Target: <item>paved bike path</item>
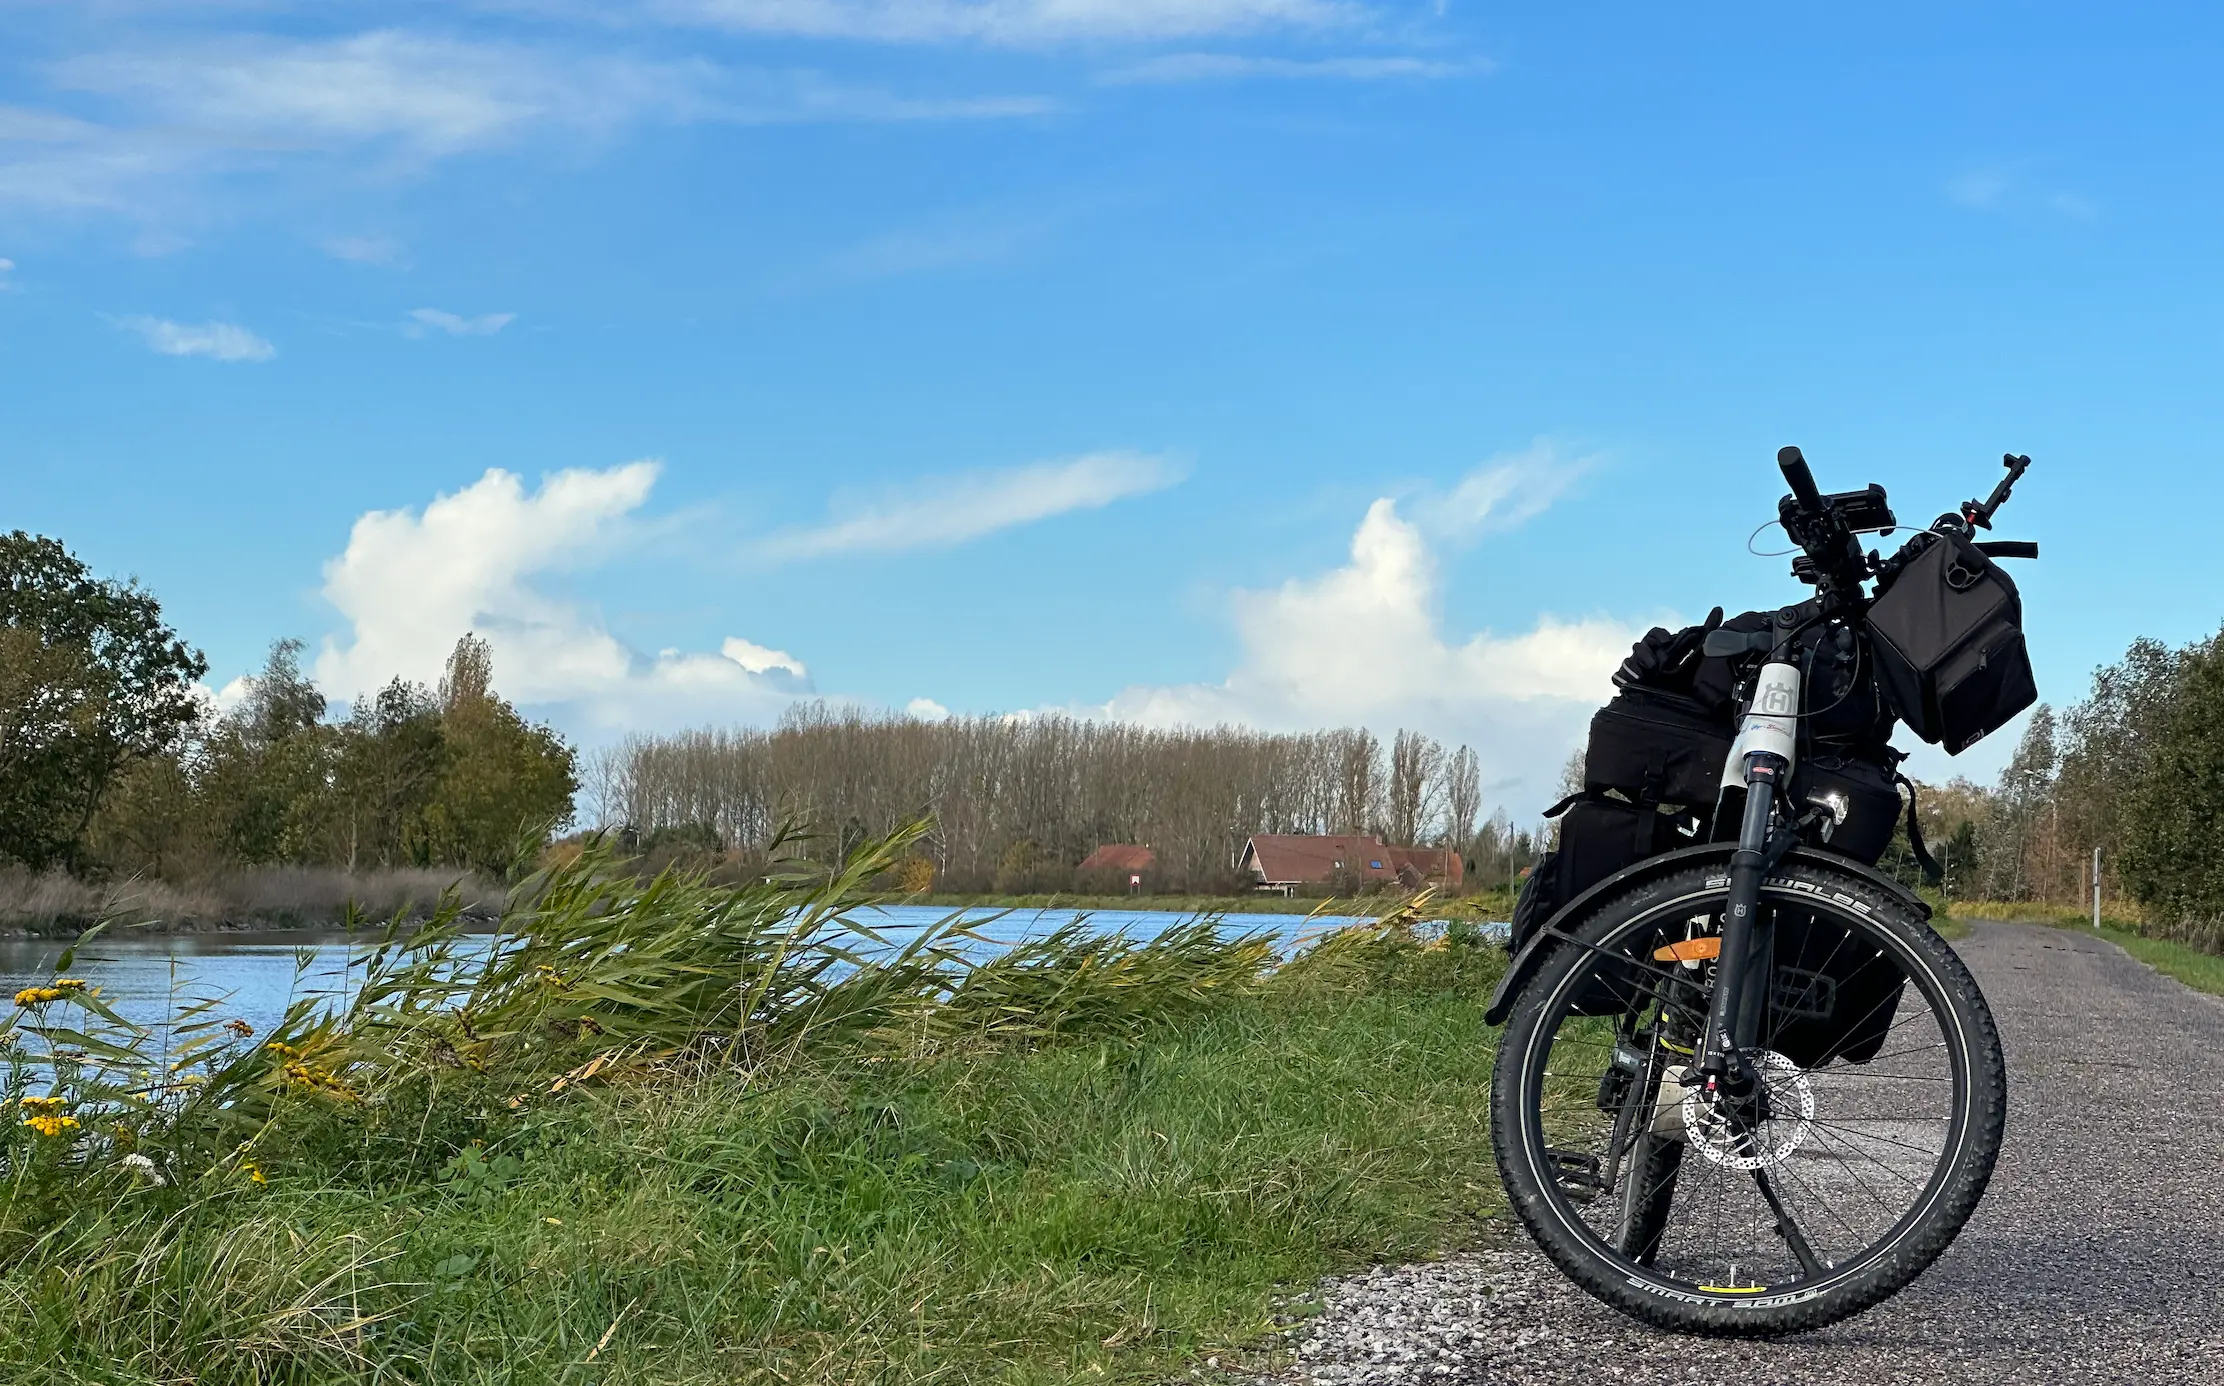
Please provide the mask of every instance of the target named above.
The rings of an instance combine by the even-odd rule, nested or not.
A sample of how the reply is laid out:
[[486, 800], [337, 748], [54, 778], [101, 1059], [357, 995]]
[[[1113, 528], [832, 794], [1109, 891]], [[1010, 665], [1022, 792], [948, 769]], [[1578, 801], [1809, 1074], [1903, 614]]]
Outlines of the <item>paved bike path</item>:
[[1528, 1245], [1416, 1266], [1387, 1267], [1324, 1287], [1326, 1311], [1295, 1328], [1293, 1380], [1344, 1383], [1712, 1383], [1884, 1386], [1888, 1383], [2139, 1383], [2143, 1386], [2224, 1386], [2224, 1000], [2192, 992], [2089, 934], [2032, 926], [1979, 923], [1957, 947], [1976, 973], [2002, 1027], [2011, 1080], [2007, 1140], [1987, 1198], [1955, 1244], [1927, 1274], [1886, 1304], [1820, 1333], [1768, 1343], [1692, 1339], [1651, 1330], [1621, 1317], [1572, 1287]]

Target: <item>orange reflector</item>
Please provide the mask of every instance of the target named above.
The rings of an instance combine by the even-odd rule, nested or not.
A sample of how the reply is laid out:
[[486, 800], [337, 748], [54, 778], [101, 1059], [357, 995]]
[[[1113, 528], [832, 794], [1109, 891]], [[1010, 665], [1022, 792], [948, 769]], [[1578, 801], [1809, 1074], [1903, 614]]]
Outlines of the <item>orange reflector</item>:
[[1683, 962], [1720, 958], [1721, 942], [1719, 936], [1708, 936], [1688, 940], [1656, 949], [1653, 955], [1655, 960], [1663, 962]]

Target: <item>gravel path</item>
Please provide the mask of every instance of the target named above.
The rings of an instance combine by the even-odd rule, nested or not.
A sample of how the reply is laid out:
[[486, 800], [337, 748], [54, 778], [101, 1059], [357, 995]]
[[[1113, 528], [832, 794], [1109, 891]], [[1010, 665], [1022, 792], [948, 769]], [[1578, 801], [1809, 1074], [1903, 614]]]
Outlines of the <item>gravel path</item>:
[[1296, 1363], [1282, 1380], [1327, 1383], [1859, 1383], [2224, 1383], [2224, 1004], [2155, 974], [2110, 944], [2073, 931], [1984, 923], [1957, 946], [1976, 972], [2003, 1028], [2012, 1086], [2007, 1143], [1986, 1199], [1955, 1245], [1928, 1273], [1888, 1303], [1816, 1335], [1765, 1343], [1692, 1339], [1661, 1333], [1623, 1318], [1571, 1286], [1528, 1245], [1428, 1264], [1383, 1268], [1322, 1287], [1323, 1312], [1293, 1328]]

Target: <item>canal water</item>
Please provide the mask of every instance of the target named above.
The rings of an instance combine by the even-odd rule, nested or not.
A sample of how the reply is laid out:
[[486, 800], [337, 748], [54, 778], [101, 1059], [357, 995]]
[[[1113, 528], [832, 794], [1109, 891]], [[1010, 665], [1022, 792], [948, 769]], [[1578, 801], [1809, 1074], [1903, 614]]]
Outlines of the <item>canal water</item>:
[[[276, 1022], [296, 998], [338, 999], [350, 991], [349, 963], [361, 941], [340, 934], [298, 930], [285, 932], [158, 935], [103, 934], [81, 945], [68, 973], [101, 988], [103, 997], [125, 1018], [157, 1030], [183, 1006], [212, 995], [224, 998], [214, 1015], [243, 1020], [261, 1033]], [[0, 940], [0, 1005], [21, 988], [47, 983], [69, 942], [54, 940]], [[966, 911], [966, 920], [986, 938], [979, 948], [990, 950], [1052, 932], [1077, 918], [1074, 910], [983, 911]], [[1346, 917], [1307, 918], [1297, 914], [1239, 914], [1226, 917], [1226, 932], [1271, 935], [1285, 952], [1325, 929], [1357, 921]], [[861, 913], [856, 920], [899, 946], [950, 916], [948, 909], [923, 906], [890, 906]], [[1090, 928], [1146, 939], [1192, 916], [1166, 911], [1092, 911], [1087, 916]]]

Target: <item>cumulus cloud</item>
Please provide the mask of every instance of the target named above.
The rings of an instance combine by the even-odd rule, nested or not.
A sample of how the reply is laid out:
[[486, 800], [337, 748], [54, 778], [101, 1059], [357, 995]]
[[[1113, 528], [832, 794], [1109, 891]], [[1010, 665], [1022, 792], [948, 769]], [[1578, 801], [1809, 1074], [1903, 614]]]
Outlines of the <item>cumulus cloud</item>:
[[428, 329], [440, 331], [452, 336], [486, 336], [498, 333], [517, 317], [514, 313], [496, 313], [468, 317], [432, 308], [418, 308], [408, 314], [413, 321], [411, 332], [420, 335]]
[[843, 553], [951, 547], [999, 530], [1078, 510], [1100, 508], [1121, 499], [1162, 489], [1180, 480], [1180, 471], [1163, 458], [1133, 452], [1113, 451], [1017, 468], [942, 479], [903, 498], [853, 504], [822, 525], [772, 535], [759, 549], [763, 556], [774, 561], [813, 558]]
[[1401, 516], [1394, 498], [1373, 502], [1354, 534], [1347, 563], [1317, 577], [1293, 580], [1274, 590], [1238, 592], [1231, 603], [1239, 647], [1233, 671], [1220, 683], [1129, 688], [1091, 713], [1153, 725], [1234, 723], [1281, 729], [1357, 724], [1386, 731], [1402, 725], [1475, 746], [1486, 762], [1486, 778], [1509, 803], [1542, 805], [1569, 750], [1578, 742], [1590, 713], [1611, 691], [1609, 676], [1638, 632], [1614, 619], [1542, 617], [1525, 633], [1448, 636], [1438, 613], [1442, 589], [1435, 557], [1420, 527]]
[[494, 468], [471, 485], [416, 510], [373, 511], [357, 519], [344, 552], [326, 565], [323, 594], [349, 625], [345, 637], [327, 641], [316, 662], [316, 680], [330, 696], [346, 700], [372, 691], [397, 676], [428, 682], [437, 678], [458, 637], [473, 631], [492, 644], [498, 687], [516, 702], [565, 709], [567, 722], [599, 729], [767, 719], [811, 687], [805, 663], [785, 652], [732, 637], [715, 653], [668, 649], [648, 658], [629, 649], [585, 609], [551, 596], [535, 580], [606, 553], [623, 542], [628, 521], [647, 501], [661, 468], [651, 460], [600, 470], [569, 470], [550, 475], [532, 492], [514, 473]]
[[1361, 23], [1369, 13], [1365, 6], [1333, 0], [651, 0], [650, 11], [668, 20], [741, 31], [885, 42], [976, 41], [1003, 44], [1036, 44], [1078, 40], [1157, 40], [1294, 28], [1312, 29]]
[[905, 712], [909, 715], [920, 720], [937, 721], [946, 719], [951, 715], [947, 707], [933, 699], [925, 697], [915, 697], [906, 704]]
[[120, 320], [122, 325], [139, 335], [149, 348], [161, 354], [179, 356], [202, 356], [225, 362], [263, 362], [275, 356], [275, 348], [269, 341], [239, 325], [220, 322], [189, 324], [143, 315], [134, 315]]

